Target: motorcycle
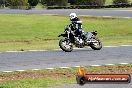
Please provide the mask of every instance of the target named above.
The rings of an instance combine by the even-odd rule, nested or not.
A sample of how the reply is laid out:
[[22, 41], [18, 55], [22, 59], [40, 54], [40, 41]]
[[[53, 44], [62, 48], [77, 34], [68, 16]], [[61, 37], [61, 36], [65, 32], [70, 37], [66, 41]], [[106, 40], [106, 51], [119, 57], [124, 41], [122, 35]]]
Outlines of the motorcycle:
[[84, 46], [89, 46], [94, 50], [100, 50], [102, 48], [102, 44], [100, 40], [96, 37], [97, 33], [97, 31], [89, 32], [85, 32], [80, 36], [76, 36], [72, 30], [71, 29], [70, 25], [67, 25], [64, 30], [64, 34], [61, 34], [57, 37], [61, 37], [61, 36], [65, 38], [63, 40], [62, 38], [59, 42], [59, 45], [62, 50], [66, 52], [71, 52], [73, 49], [73, 45], [75, 45], [75, 47], [82, 48], [86, 47]]

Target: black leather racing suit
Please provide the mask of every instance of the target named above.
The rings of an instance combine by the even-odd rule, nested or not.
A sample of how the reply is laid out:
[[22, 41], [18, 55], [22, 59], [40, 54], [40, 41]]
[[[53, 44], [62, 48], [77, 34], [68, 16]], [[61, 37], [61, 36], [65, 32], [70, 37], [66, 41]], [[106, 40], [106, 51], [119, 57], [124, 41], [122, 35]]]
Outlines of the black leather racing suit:
[[74, 31], [75, 35], [76, 36], [77, 36], [81, 35], [83, 31], [82, 30], [82, 21], [80, 21], [80, 19], [76, 17], [77, 18], [72, 19], [71, 22], [71, 30]]

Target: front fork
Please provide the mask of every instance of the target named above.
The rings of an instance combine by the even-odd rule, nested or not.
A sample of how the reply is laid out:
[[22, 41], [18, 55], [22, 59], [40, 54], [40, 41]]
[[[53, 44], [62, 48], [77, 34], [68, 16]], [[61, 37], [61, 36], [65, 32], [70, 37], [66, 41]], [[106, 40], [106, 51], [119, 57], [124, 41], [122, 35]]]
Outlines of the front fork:
[[70, 41], [70, 32], [67, 32], [67, 35], [66, 42], [68, 46], [71, 42]]

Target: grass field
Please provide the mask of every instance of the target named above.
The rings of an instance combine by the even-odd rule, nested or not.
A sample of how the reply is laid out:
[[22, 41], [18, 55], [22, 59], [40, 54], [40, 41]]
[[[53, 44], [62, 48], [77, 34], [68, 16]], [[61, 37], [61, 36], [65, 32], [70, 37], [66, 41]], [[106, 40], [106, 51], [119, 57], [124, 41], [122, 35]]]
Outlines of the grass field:
[[[56, 16], [38, 15], [0, 15], [0, 51], [15, 50], [29, 50], [36, 49], [40, 50], [47, 49], [54, 49], [59, 48], [58, 45], [58, 40], [59, 38], [57, 36], [62, 33], [63, 33], [64, 27], [66, 25], [70, 23], [68, 16], [67, 17], [63, 16]], [[90, 31], [97, 30], [99, 34], [99, 37], [102, 41], [104, 46], [105, 45], [117, 45], [128, 44], [132, 44], [132, 27], [131, 22], [132, 24], [132, 19], [112, 18], [91, 17], [90, 17], [79, 17], [82, 18], [84, 31]]]
[[[106, 0], [106, 4], [105, 2], [106, 5], [111, 5], [113, 1], [114, 0]], [[127, 0], [131, 3], [132, 3], [132, 0]]]
[[47, 88], [53, 86], [59, 86], [65, 84], [69, 84], [74, 83], [74, 78], [69, 78], [63, 77], [65, 78], [60, 77], [56, 78], [46, 77], [48, 78], [44, 78], [32, 79], [21, 80], [17, 81], [19, 80], [13, 81], [8, 81], [4, 83], [1, 84], [0, 82], [0, 88]]
[[[66, 69], [61, 69], [47, 70], [33, 71], [21, 72], [5, 73], [0, 73], [0, 88], [46, 88], [50, 86], [57, 86], [71, 84], [76, 83], [76, 76], [78, 73], [78, 68], [70, 68]], [[88, 74], [118, 74], [132, 74], [132, 64], [127, 64], [129, 65], [120, 65], [108, 66], [92, 67], [91, 66], [85, 67], [86, 70]]]

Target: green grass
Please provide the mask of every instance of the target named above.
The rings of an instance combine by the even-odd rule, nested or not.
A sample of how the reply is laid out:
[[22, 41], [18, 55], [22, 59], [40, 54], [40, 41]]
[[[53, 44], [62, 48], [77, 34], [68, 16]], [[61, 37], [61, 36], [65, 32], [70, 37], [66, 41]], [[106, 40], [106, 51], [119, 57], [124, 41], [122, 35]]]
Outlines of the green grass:
[[69, 84], [74, 83], [72, 82], [76, 79], [74, 78], [65, 78], [67, 77], [63, 78], [54, 78], [48, 77], [50, 78], [46, 77], [48, 78], [33, 79], [20, 80], [12, 81], [8, 81], [5, 83], [0, 84], [0, 88], [46, 88], [52, 86], [59, 86], [63, 84]]
[[114, 0], [106, 0], [105, 4], [107, 5], [111, 5], [113, 1]]
[[[56, 38], [57, 36], [56, 34], [61, 32], [60, 29], [63, 28], [64, 24], [66, 24], [66, 17], [51, 16], [35, 15], [0, 15], [0, 20], [1, 18], [0, 23], [1, 23], [0, 26], [0, 39], [1, 39], [0, 41], [9, 41], [26, 40], [36, 40], [51, 38]], [[56, 23], [59, 22], [59, 24]]]
[[[56, 16], [38, 15], [0, 15], [0, 51], [15, 50], [27, 50], [36, 49], [40, 50], [45, 49], [54, 49], [59, 48], [58, 45], [58, 40], [59, 38], [57, 36], [62, 33], [63, 33], [64, 27], [66, 25], [70, 23], [68, 16], [67, 17], [63, 16]], [[132, 19], [111, 18], [92, 17], [81, 17], [81, 18], [83, 22], [84, 31], [90, 31], [97, 30], [99, 34], [98, 36], [102, 41], [104, 46], [105, 45], [115, 45], [128, 44], [132, 44], [132, 27], [131, 22], [132, 24]], [[48, 41], [44, 39], [46, 39], [56, 39]]]
[[[111, 5], [113, 1], [114, 0], [106, 0], [106, 4], [105, 2], [106, 5]], [[132, 0], [127, 0], [131, 3], [132, 3]]]
[[[4, 79], [6, 79], [2, 82], [0, 82], [0, 88], [45, 88], [55, 86], [66, 85], [71, 84], [75, 84], [76, 82], [76, 76], [74, 76], [78, 74], [78, 68], [69, 68], [67, 69], [60, 69], [48, 70], [32, 71], [21, 72], [5, 73], [0, 73], [0, 77], [1, 81]], [[120, 65], [108, 66], [104, 66], [96, 67], [86, 66], [85, 68], [88, 74], [118, 74], [132, 74], [132, 64], [127, 64], [129, 65]]]
[[39, 10], [43, 10], [44, 8], [44, 6], [40, 3], [38, 3], [36, 7], [32, 9]]
[[[132, 10], [132, 7], [128, 8], [103, 8], [103, 10]], [[101, 8], [100, 10], [102, 10]]]

